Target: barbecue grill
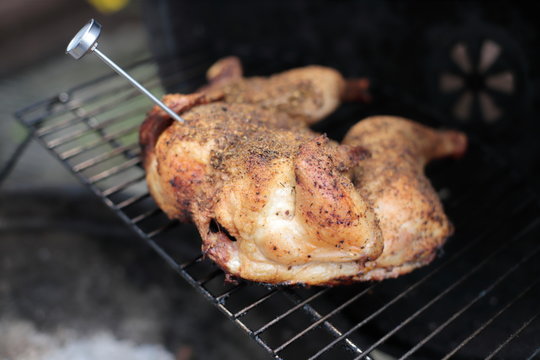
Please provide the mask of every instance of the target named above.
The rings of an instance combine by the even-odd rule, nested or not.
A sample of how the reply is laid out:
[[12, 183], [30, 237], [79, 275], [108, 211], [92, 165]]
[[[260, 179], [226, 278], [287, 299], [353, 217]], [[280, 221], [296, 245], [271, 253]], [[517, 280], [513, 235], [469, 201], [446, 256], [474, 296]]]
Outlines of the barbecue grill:
[[[397, 279], [329, 288], [315, 287], [268, 286], [242, 281], [226, 281], [226, 275], [200, 253], [200, 239], [193, 226], [170, 221], [156, 205], [147, 191], [138, 143], [138, 129], [152, 103], [115, 74], [108, 74], [18, 111], [16, 116], [46, 148], [101, 199], [134, 233], [151, 247], [183, 278], [276, 359], [432, 359], [436, 358], [477, 359], [532, 359], [540, 357], [540, 218], [538, 193], [533, 180], [515, 165], [512, 155], [476, 126], [461, 125], [470, 135], [470, 147], [464, 159], [439, 161], [429, 166], [427, 172], [457, 230], [433, 263]], [[145, 60], [125, 68], [148, 89], [158, 96], [169, 91], [190, 92], [203, 83], [205, 70], [220, 55], [213, 52], [198, 53], [192, 47], [187, 52]], [[373, 87], [374, 102], [368, 105], [350, 104], [342, 107], [328, 119], [317, 125], [317, 129], [337, 139], [354, 123], [368, 114], [383, 111], [407, 115], [433, 126], [449, 126], [448, 117], [439, 110], [381, 83]], [[272, 62], [261, 61], [260, 51], [258, 56], [245, 53], [248, 74], [269, 74], [277, 68], [310, 61], [286, 52], [279, 59], [271, 52]]]

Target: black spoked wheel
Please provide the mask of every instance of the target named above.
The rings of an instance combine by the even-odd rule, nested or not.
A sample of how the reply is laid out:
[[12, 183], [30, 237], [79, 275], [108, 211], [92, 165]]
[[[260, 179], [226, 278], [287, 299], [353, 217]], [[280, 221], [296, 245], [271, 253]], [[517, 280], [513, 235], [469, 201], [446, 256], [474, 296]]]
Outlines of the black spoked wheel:
[[489, 128], [497, 132], [518, 124], [526, 97], [525, 64], [519, 48], [514, 41], [499, 29], [477, 25], [453, 31], [448, 31], [431, 47], [433, 51], [427, 74], [429, 94], [435, 106], [452, 121], [471, 127]]

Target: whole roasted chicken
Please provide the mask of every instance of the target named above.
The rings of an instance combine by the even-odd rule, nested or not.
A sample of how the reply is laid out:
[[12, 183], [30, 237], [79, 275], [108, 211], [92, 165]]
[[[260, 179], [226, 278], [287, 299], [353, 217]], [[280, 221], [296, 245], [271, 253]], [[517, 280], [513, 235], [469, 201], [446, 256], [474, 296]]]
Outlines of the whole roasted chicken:
[[265, 283], [328, 285], [364, 280], [379, 280], [404, 274], [431, 261], [436, 251], [453, 231], [437, 196], [423, 172], [424, 165], [431, 159], [448, 156], [460, 157], [466, 149], [466, 136], [456, 131], [437, 131], [405, 119], [393, 117], [373, 117], [361, 121], [351, 129], [341, 144], [311, 130], [307, 126], [329, 115], [342, 101], [366, 99], [365, 82], [346, 80], [335, 70], [319, 66], [299, 68], [268, 77], [243, 78], [239, 59], [226, 58], [213, 65], [207, 73], [208, 85], [193, 94], [164, 96], [164, 102], [186, 120], [184, 124], [173, 122], [167, 114], [157, 107], [152, 110], [141, 127], [140, 136], [149, 189], [156, 202], [170, 218], [195, 222], [203, 241], [203, 252], [232, 276]]

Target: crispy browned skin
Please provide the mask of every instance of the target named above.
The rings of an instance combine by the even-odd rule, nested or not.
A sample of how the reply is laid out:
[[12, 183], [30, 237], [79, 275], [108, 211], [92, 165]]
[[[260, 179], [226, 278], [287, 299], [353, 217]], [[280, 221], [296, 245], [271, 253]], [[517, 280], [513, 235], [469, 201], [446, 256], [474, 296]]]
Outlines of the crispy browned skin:
[[[430, 260], [434, 251], [450, 233], [448, 222], [434, 193], [422, 173], [423, 164], [433, 156], [429, 151], [417, 151], [413, 140], [409, 166], [399, 167], [401, 196], [386, 196], [390, 202], [402, 207], [418, 194], [431, 202], [431, 208], [415, 212], [427, 225], [415, 229], [424, 232], [405, 236], [399, 225], [391, 226], [386, 222], [411, 220], [382, 215], [377, 193], [384, 194], [377, 177], [365, 176], [364, 168], [391, 178], [396, 175], [379, 169], [400, 160], [381, 135], [378, 141], [364, 141], [363, 134], [371, 129], [362, 127], [363, 121], [353, 129], [345, 141], [350, 145], [340, 145], [306, 127], [331, 113], [344, 98], [359, 98], [358, 82], [346, 82], [336, 70], [315, 66], [293, 70], [267, 78], [244, 78], [237, 58], [227, 58], [217, 63], [208, 72], [209, 84], [193, 95], [166, 95], [164, 102], [182, 115], [186, 123], [171, 123], [167, 115], [157, 107], [152, 110], [141, 128], [141, 141], [149, 189], [159, 206], [172, 218], [195, 222], [203, 240], [203, 251], [230, 274], [250, 280], [271, 283], [335, 284], [345, 281], [380, 279], [406, 272]], [[390, 134], [405, 152], [414, 136], [405, 136], [400, 130]], [[448, 137], [442, 132], [440, 136], [428, 136], [428, 143]], [[456, 154], [456, 148], [449, 148], [438, 155]], [[419, 244], [406, 251], [400, 248], [410, 243]], [[389, 127], [403, 122], [388, 118]], [[426, 134], [440, 134], [424, 127]], [[385, 151], [391, 151], [391, 156], [384, 158]]]
[[467, 140], [464, 134], [454, 131], [436, 131], [403, 118], [379, 116], [365, 119], [354, 126], [343, 139], [344, 144], [365, 146], [371, 152], [371, 156], [354, 169], [354, 182], [357, 189], [373, 208], [379, 221], [384, 240], [384, 250], [381, 256], [374, 261], [373, 270], [356, 276], [361, 280], [378, 280], [390, 277], [395, 277], [430, 262], [435, 255], [436, 251], [453, 232], [452, 226], [445, 214], [437, 195], [423, 172], [425, 166], [430, 160], [447, 156], [460, 157], [466, 151]]

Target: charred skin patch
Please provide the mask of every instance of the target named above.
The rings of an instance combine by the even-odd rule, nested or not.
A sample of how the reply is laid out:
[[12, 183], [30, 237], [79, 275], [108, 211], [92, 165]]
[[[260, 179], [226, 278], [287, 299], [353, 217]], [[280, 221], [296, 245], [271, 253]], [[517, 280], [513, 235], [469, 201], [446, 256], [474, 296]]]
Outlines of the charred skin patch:
[[164, 118], [155, 113], [151, 113], [146, 118], [142, 124], [140, 128], [139, 135], [139, 141], [141, 148], [141, 154], [143, 162], [146, 166], [150, 153], [154, 151], [155, 146], [160, 135], [171, 125], [173, 121], [170, 117]]

